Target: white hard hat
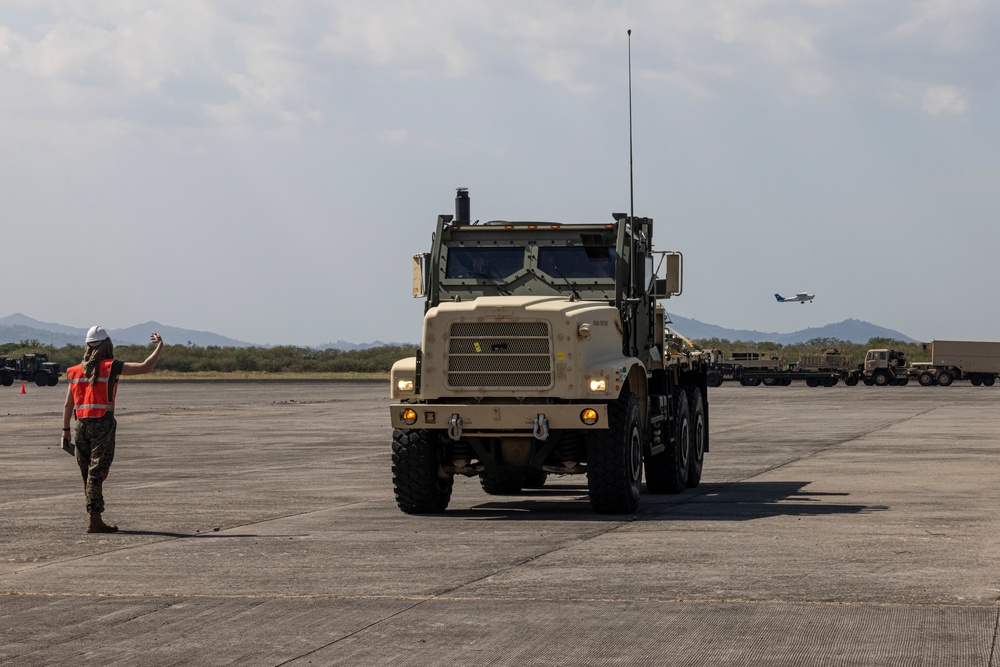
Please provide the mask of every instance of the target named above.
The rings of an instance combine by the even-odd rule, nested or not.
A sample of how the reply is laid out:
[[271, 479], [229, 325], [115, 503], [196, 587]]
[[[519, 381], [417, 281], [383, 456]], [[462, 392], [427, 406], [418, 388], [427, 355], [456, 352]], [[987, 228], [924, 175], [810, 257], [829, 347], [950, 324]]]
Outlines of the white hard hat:
[[109, 338], [109, 335], [103, 327], [96, 325], [89, 329], [86, 338], [86, 344], [99, 343]]

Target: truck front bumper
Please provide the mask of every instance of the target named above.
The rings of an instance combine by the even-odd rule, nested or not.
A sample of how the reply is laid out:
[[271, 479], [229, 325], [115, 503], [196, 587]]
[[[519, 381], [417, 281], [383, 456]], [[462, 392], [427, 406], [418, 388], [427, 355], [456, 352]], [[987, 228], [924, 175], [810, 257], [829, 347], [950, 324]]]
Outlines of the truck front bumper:
[[[390, 409], [392, 427], [404, 429], [435, 429], [448, 430], [450, 436], [460, 435], [522, 435], [545, 439], [549, 430], [599, 430], [608, 428], [608, 406], [604, 403], [572, 404], [412, 404], [391, 404]], [[586, 411], [593, 411], [589, 416], [597, 419], [591, 424], [585, 423], [584, 418]], [[403, 419], [408, 412], [410, 419]]]

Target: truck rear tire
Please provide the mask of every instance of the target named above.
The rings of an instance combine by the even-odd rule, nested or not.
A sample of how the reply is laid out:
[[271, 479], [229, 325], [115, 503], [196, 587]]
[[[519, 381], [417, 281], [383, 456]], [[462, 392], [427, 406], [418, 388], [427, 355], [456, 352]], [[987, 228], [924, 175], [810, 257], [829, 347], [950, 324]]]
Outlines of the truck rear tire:
[[645, 460], [645, 471], [647, 490], [652, 494], [674, 494], [683, 492], [688, 484], [692, 446], [691, 441], [692, 432], [691, 413], [686, 391], [679, 387], [675, 394], [677, 403], [674, 412], [675, 418], [673, 422], [673, 443], [665, 443], [666, 450]]
[[393, 433], [392, 454], [392, 475], [394, 492], [398, 508], [408, 514], [432, 514], [444, 512], [450, 500], [454, 480], [453, 476], [442, 477], [438, 475], [439, 465], [439, 458], [444, 452], [436, 434], [432, 431], [421, 429], [413, 430], [395, 429]]
[[983, 382], [984, 386], [990, 387], [994, 386], [997, 377], [990, 375], [983, 377]]
[[933, 374], [927, 371], [925, 371], [920, 373], [918, 377], [918, 381], [921, 386], [931, 386], [935, 383], [935, 379]]
[[637, 397], [630, 392], [622, 394], [617, 401], [609, 405], [609, 430], [589, 432], [587, 439], [587, 476], [590, 502], [594, 511], [601, 514], [626, 514], [634, 512], [638, 506], [642, 473], [642, 429]]
[[40, 371], [36, 373], [33, 379], [35, 384], [40, 387], [48, 386], [50, 378], [48, 373], [44, 371]]
[[937, 381], [940, 386], [946, 387], [952, 384], [954, 379], [949, 371], [939, 371], [937, 375]]
[[973, 374], [975, 375], [970, 376], [969, 380], [972, 385], [977, 387], [982, 386], [983, 382], [983, 377], [977, 374]]
[[719, 372], [714, 370], [709, 370], [706, 375], [706, 383], [708, 387], [719, 387], [723, 384], [723, 380], [722, 376]]
[[691, 453], [689, 457], [687, 487], [694, 488], [699, 485], [702, 475], [707, 434], [704, 407], [701, 392], [697, 387], [687, 387], [691, 418]]

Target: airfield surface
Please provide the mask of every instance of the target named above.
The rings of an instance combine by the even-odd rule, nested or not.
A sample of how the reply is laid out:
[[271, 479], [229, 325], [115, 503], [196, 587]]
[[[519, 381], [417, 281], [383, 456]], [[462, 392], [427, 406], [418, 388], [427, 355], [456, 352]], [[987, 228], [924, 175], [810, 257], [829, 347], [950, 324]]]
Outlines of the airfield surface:
[[117, 455], [106, 485], [106, 519], [122, 527], [116, 535], [87, 535], [81, 479], [74, 461], [57, 447], [65, 387], [0, 388], [0, 462], [4, 491], [0, 508], [0, 664], [7, 665], [668, 665], [1000, 665], [997, 640], [1000, 575], [1000, 387], [743, 387], [728, 385], [710, 391], [712, 445], [701, 486], [676, 496], [645, 496], [635, 516], [592, 515], [582, 475], [550, 480], [545, 488], [509, 497], [487, 496], [476, 479], [459, 479], [447, 514], [409, 517], [396, 509], [391, 488], [387, 388], [385, 382], [165, 383], [124, 381], [119, 394]]

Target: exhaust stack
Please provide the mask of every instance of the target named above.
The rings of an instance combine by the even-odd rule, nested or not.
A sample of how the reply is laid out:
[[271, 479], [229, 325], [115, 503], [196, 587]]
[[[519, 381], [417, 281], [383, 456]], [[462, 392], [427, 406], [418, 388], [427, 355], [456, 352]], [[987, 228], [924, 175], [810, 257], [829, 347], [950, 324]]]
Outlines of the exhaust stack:
[[470, 201], [467, 187], [458, 187], [456, 192], [455, 205], [455, 216], [454, 223], [459, 224], [467, 224], [471, 222]]

